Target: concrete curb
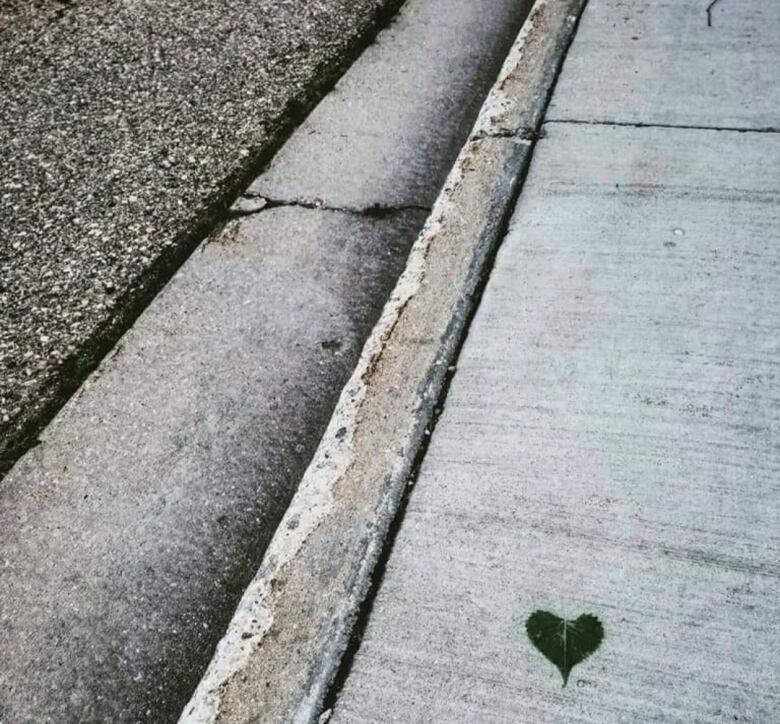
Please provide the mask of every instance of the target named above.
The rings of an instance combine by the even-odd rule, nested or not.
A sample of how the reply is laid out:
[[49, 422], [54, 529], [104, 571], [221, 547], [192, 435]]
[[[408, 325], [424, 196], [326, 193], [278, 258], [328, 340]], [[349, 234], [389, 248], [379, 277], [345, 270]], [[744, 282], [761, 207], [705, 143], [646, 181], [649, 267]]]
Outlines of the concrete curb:
[[516, 195], [516, 186], [529, 159], [548, 98], [585, 0], [537, 0], [410, 255], [408, 264], [365, 347], [359, 363], [344, 390], [319, 447], [251, 585], [247, 589], [205, 675], [179, 720], [189, 724], [222, 721], [316, 721], [345, 649], [391, 523], [433, 419], [447, 373], [462, 340], [482, 281]]

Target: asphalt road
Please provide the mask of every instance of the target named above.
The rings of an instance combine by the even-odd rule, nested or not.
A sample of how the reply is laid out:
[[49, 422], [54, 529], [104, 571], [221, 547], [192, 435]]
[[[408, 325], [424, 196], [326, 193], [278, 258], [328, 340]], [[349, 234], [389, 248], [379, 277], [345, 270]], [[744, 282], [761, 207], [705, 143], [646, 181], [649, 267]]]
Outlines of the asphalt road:
[[12, 3], [0, 4], [0, 389], [0, 475], [18, 457], [19, 449], [73, 390], [201, 237], [206, 228], [272, 148], [354, 55], [383, 12], [400, 4], [395, 0], [207, 0], [195, 3], [170, 0]]

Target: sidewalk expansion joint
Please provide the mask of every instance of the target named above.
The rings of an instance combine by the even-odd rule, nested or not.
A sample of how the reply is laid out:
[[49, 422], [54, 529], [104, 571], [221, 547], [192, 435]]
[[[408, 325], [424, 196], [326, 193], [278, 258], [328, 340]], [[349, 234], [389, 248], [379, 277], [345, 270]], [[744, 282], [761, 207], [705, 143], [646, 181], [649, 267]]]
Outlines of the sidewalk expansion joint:
[[745, 133], [780, 133], [780, 127], [769, 126], [754, 128], [735, 126], [714, 126], [687, 124], [677, 124], [616, 121], [606, 121], [575, 119], [557, 119], [553, 118], [545, 121], [544, 125], [553, 124], [565, 124], [645, 128], [657, 128], [690, 130], [719, 131]]
[[246, 195], [239, 198], [233, 206], [228, 209], [227, 215], [228, 219], [236, 219], [255, 215], [274, 208], [291, 207], [312, 210], [318, 210], [356, 215], [374, 218], [382, 218], [410, 211], [431, 212], [430, 206], [412, 204], [395, 206], [376, 203], [366, 207], [337, 206], [329, 205], [317, 199], [274, 199], [263, 196]]

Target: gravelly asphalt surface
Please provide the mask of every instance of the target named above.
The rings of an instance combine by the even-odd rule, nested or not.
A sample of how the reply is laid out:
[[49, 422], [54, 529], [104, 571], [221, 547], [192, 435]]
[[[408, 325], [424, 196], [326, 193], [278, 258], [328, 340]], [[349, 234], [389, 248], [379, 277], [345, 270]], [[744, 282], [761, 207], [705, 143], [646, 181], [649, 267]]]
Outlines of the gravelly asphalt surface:
[[35, 429], [62, 397], [77, 384], [167, 274], [194, 245], [198, 237], [290, 125], [326, 86], [385, 12], [400, 4], [397, 0], [153, 0], [106, 0], [66, 3], [47, 0], [31, 3], [14, 0], [0, 4], [0, 377], [0, 475], [17, 454], [20, 440]]

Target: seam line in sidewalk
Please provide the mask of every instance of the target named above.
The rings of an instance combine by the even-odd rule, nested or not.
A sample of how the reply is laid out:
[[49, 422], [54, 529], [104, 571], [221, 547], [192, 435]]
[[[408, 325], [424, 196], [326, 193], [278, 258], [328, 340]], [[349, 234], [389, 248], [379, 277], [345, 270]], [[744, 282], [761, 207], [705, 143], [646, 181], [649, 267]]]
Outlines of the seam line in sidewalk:
[[769, 126], [756, 128], [752, 128], [736, 126], [714, 126], [687, 124], [674, 124], [618, 121], [605, 121], [574, 119], [550, 119], [545, 121], [543, 125], [552, 124], [564, 124], [645, 128], [656, 128], [734, 132], [745, 133], [756, 133], [775, 134], [780, 133], [780, 127]]

